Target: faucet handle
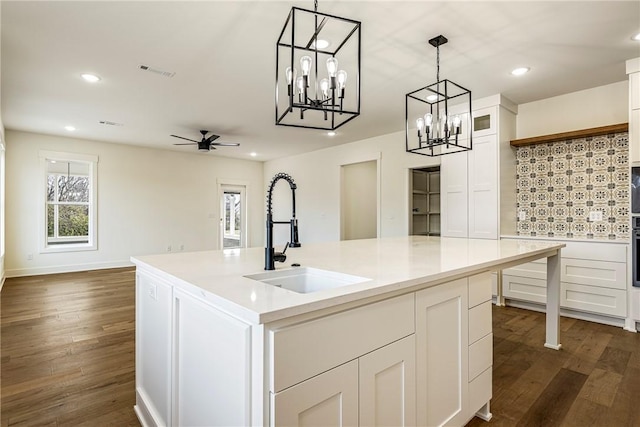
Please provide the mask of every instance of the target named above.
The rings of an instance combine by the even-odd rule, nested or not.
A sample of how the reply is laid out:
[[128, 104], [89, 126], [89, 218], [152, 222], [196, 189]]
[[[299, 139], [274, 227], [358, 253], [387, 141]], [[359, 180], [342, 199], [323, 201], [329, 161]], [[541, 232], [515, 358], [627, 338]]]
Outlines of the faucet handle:
[[287, 242], [282, 252], [275, 252], [273, 257], [274, 261], [283, 262], [285, 262], [286, 258], [285, 252], [289, 246], [289, 242]]

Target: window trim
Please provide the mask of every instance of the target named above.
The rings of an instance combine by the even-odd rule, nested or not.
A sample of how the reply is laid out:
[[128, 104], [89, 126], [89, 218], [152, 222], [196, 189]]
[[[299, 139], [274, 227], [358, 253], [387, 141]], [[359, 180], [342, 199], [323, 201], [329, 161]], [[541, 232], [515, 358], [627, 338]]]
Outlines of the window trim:
[[[41, 175], [38, 207], [39, 253], [55, 253], [97, 250], [97, 174], [98, 156], [85, 154], [48, 151], [40, 151], [39, 154]], [[89, 168], [90, 189], [89, 194], [89, 220], [88, 243], [74, 243], [59, 245], [48, 245], [47, 222], [47, 194], [48, 162], [52, 160], [66, 162], [76, 162], [88, 164]]]

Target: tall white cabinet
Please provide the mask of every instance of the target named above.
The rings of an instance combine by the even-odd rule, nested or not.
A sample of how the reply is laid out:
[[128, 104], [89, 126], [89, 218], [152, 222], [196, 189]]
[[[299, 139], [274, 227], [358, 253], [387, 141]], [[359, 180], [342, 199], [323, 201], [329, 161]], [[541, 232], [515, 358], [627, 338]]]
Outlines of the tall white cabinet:
[[517, 106], [501, 94], [473, 101], [472, 121], [473, 125], [473, 139], [472, 150], [442, 156], [441, 163], [441, 236], [448, 237], [498, 239], [501, 234], [514, 234], [516, 221], [515, 188], [515, 151], [511, 147], [509, 141], [515, 137]]
[[630, 156], [630, 162], [636, 166], [640, 165], [640, 57], [634, 59], [628, 60], [626, 64], [626, 70], [629, 80], [629, 134]]

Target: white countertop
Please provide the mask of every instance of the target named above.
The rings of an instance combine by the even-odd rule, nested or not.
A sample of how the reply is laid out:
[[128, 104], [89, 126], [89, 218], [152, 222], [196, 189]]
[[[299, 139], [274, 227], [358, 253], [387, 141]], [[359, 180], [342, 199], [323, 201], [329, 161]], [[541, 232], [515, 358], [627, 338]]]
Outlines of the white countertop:
[[190, 292], [210, 301], [231, 314], [251, 323], [264, 323], [385, 294], [405, 290], [410, 291], [421, 285], [435, 285], [444, 281], [492, 269], [502, 264], [536, 256], [548, 256], [550, 252], [564, 247], [562, 243], [537, 240], [492, 240], [410, 236], [404, 237], [344, 241], [306, 244], [302, 241], [302, 248], [288, 248], [286, 263], [276, 263], [276, 270], [291, 268], [291, 263], [372, 279], [366, 282], [305, 294], [297, 293], [243, 277], [247, 275], [264, 272], [264, 248], [239, 249], [131, 257], [139, 269], [153, 273]]

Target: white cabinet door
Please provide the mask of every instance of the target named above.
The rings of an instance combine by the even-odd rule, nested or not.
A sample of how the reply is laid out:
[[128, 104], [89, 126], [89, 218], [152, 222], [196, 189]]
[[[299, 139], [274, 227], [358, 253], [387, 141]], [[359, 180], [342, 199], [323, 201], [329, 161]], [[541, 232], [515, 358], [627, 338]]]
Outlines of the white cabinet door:
[[467, 279], [462, 279], [432, 288], [416, 292], [416, 360], [417, 382], [417, 424], [423, 426], [438, 426], [446, 424], [463, 425], [467, 422], [468, 364], [468, 318]]
[[442, 156], [441, 163], [441, 236], [446, 237], [468, 237], [468, 187], [467, 152], [459, 152], [461, 153], [450, 154]]
[[395, 427], [416, 426], [415, 365], [415, 334], [405, 338], [359, 358], [359, 398], [360, 426], [391, 426]]
[[475, 138], [473, 142], [473, 150], [468, 152], [468, 165], [469, 169], [468, 184], [469, 189], [468, 238], [498, 239], [498, 190], [497, 186], [498, 162], [498, 155], [496, 135], [491, 135]]
[[250, 409], [251, 398], [250, 375], [251, 371], [250, 362], [250, 326], [228, 315], [182, 291], [175, 289], [174, 294], [174, 349], [173, 426], [251, 426]]
[[138, 272], [136, 277], [136, 389], [139, 400], [136, 404], [143, 417], [153, 419], [145, 419], [149, 424], [162, 425], [169, 425], [171, 417], [170, 393], [171, 387], [171, 306], [172, 290], [169, 285], [151, 276]]
[[349, 362], [282, 391], [272, 396], [271, 426], [316, 426], [321, 427], [358, 426], [358, 360]]

